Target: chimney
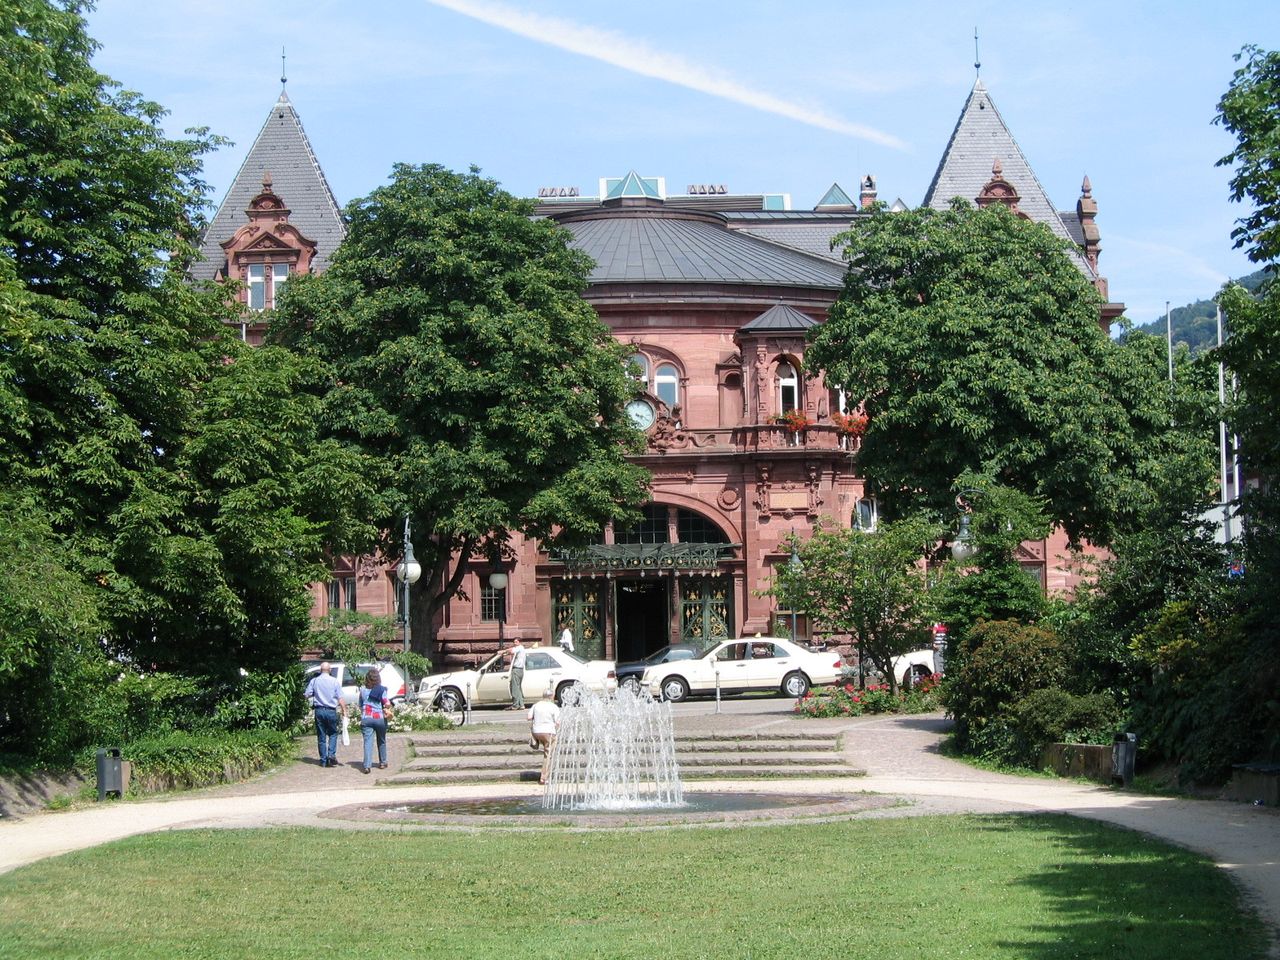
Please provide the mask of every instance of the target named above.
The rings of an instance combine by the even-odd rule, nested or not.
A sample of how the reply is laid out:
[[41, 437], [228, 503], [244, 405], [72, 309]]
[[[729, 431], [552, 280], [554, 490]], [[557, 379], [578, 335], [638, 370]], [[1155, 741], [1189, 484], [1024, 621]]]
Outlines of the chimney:
[[873, 175], [869, 174], [861, 179], [860, 194], [860, 205], [863, 210], [869, 209], [876, 200], [877, 195], [876, 182]]

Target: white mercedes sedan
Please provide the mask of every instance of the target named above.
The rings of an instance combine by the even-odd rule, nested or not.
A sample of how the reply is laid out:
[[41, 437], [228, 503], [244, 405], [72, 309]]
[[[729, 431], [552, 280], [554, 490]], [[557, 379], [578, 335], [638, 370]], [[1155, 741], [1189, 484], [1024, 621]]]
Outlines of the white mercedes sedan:
[[841, 677], [842, 661], [838, 651], [815, 652], [788, 639], [775, 637], [754, 637], [724, 640], [697, 658], [659, 664], [646, 668], [641, 684], [655, 697], [677, 702], [693, 695], [714, 694], [718, 684], [722, 693], [773, 691], [789, 697], [801, 698], [812, 686], [832, 685]]

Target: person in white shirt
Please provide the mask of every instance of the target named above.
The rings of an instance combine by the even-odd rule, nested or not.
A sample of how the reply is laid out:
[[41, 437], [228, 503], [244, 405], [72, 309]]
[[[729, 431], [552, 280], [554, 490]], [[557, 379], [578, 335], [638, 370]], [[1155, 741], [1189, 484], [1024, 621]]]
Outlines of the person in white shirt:
[[512, 709], [525, 709], [522, 686], [526, 659], [526, 651], [518, 637], [513, 640], [508, 653], [510, 660], [510, 694], [512, 701]]
[[573, 634], [572, 629], [566, 626], [562, 632], [559, 641], [561, 648], [573, 654], [574, 650]]
[[560, 719], [560, 707], [555, 703], [553, 690], [549, 685], [543, 692], [542, 699], [529, 709], [528, 716], [532, 740], [543, 750], [543, 762], [539, 782], [546, 785], [549, 774], [551, 752], [557, 735]]

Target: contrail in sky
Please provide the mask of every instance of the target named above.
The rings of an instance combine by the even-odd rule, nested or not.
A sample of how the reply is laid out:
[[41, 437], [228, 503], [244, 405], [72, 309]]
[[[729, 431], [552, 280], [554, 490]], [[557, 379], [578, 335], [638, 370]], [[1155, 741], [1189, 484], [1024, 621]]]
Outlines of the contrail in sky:
[[617, 33], [582, 25], [568, 20], [542, 16], [489, 0], [426, 0], [432, 4], [542, 43], [605, 62], [627, 71], [655, 78], [813, 126], [898, 149], [906, 149], [906, 143], [891, 135], [744, 85], [726, 75], [676, 56], [664, 53]]

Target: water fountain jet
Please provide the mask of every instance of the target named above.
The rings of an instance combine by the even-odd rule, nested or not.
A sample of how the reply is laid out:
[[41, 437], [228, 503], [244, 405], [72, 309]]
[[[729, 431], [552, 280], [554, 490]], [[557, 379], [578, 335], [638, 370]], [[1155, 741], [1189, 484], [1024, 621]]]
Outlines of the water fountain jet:
[[610, 696], [578, 688], [566, 697], [542, 803], [543, 810], [635, 810], [677, 808], [684, 805], [683, 790], [675, 754], [672, 711], [670, 703], [654, 701], [646, 690], [637, 695], [625, 688]]

